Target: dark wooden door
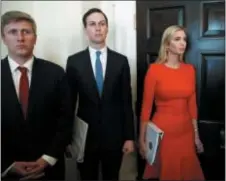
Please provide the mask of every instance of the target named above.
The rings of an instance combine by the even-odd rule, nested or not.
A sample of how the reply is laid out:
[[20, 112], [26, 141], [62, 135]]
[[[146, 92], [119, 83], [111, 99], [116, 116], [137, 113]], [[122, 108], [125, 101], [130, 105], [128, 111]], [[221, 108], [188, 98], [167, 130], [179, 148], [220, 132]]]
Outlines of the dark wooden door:
[[[137, 15], [137, 105], [138, 128], [139, 126], [139, 121], [144, 79], [145, 74], [149, 64], [154, 62], [157, 56], [160, 44], [162, 34], [165, 28], [171, 25], [176, 24], [182, 25], [186, 27], [188, 34], [188, 49], [185, 57], [185, 61], [194, 65], [196, 69], [197, 77], [197, 100], [199, 117], [198, 119], [200, 132], [200, 136], [204, 145], [205, 153], [199, 156], [206, 179], [211, 180], [219, 179], [224, 181], [224, 138], [225, 116], [225, 30], [225, 4], [224, 0], [218, 1], [199, 0], [187, 1], [174, 1], [153, 0], [149, 1], [137, 1], [136, 5]], [[138, 164], [139, 174], [142, 174], [142, 165]], [[138, 163], [141, 161], [139, 158]]]

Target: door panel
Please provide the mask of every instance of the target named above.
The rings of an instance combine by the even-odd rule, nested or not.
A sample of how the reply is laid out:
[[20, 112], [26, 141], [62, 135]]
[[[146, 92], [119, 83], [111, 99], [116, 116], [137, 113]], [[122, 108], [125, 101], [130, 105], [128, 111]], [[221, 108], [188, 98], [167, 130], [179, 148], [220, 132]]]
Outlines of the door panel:
[[225, 110], [224, 101], [221, 101], [221, 99], [225, 99], [225, 87], [224, 83], [225, 71], [225, 61], [224, 54], [219, 54], [207, 53], [201, 55], [201, 79], [202, 79], [200, 87], [201, 87], [200, 104], [199, 114], [202, 121], [203, 120], [208, 120], [214, 122], [224, 123], [224, 112]]

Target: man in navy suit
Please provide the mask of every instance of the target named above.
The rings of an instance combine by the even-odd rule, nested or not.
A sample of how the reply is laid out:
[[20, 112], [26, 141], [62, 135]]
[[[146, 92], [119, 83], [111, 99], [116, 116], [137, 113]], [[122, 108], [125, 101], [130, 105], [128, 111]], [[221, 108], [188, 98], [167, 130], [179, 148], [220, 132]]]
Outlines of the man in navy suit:
[[85, 31], [89, 41], [89, 46], [84, 50], [68, 57], [66, 71], [71, 89], [74, 104], [73, 108], [75, 111], [77, 99], [79, 95], [79, 101], [77, 111], [77, 115], [89, 125], [85, 149], [84, 163], [78, 163], [78, 166], [82, 180], [98, 180], [99, 169], [99, 164], [101, 164], [102, 176], [103, 180], [118, 180], [119, 172], [122, 160], [123, 153], [131, 153], [134, 149], [134, 120], [132, 106], [132, 104], [130, 69], [127, 57], [108, 48], [105, 42], [108, 31], [108, 21], [107, 17], [100, 9], [92, 8], [85, 13], [83, 17], [83, 23]]
[[71, 140], [73, 119], [71, 108], [70, 90], [67, 81], [66, 75], [62, 67], [48, 61], [37, 58], [33, 55], [33, 51], [36, 41], [37, 35], [36, 28], [36, 24], [33, 18], [26, 13], [18, 11], [10, 11], [2, 15], [1, 24], [1, 31], [2, 39], [8, 49], [8, 55], [1, 62], [1, 146], [1, 154], [2, 162], [1, 173], [2, 179], [11, 179], [16, 180], [21, 178], [28, 179], [64, 180], [65, 165], [64, 164], [64, 154], [65, 148]]

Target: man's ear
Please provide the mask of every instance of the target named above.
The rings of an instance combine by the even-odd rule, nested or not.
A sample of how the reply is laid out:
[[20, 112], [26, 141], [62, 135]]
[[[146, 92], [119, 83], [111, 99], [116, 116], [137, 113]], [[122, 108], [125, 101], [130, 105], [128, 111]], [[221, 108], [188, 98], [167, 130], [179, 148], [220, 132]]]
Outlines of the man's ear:
[[35, 35], [35, 43], [33, 44], [36, 44], [37, 40], [37, 35]]
[[107, 27], [106, 33], [108, 34], [109, 29], [108, 28], [108, 24]]
[[6, 43], [4, 33], [1, 33], [1, 37], [4, 44], [6, 45]]

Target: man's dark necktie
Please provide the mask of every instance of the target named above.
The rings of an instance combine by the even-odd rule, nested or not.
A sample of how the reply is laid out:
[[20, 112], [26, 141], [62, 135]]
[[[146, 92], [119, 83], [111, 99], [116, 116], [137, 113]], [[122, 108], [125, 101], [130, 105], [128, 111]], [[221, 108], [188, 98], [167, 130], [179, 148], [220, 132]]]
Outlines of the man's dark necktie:
[[101, 96], [103, 87], [103, 72], [102, 65], [100, 60], [100, 56], [101, 52], [99, 51], [97, 51], [96, 54], [96, 61], [95, 65], [96, 77], [96, 81], [99, 93], [100, 97]]
[[21, 105], [22, 110], [24, 115], [25, 120], [26, 119], [27, 111], [28, 103], [29, 87], [29, 83], [27, 73], [27, 68], [22, 67], [18, 67], [19, 71], [20, 69], [21, 74], [19, 88], [19, 98]]

